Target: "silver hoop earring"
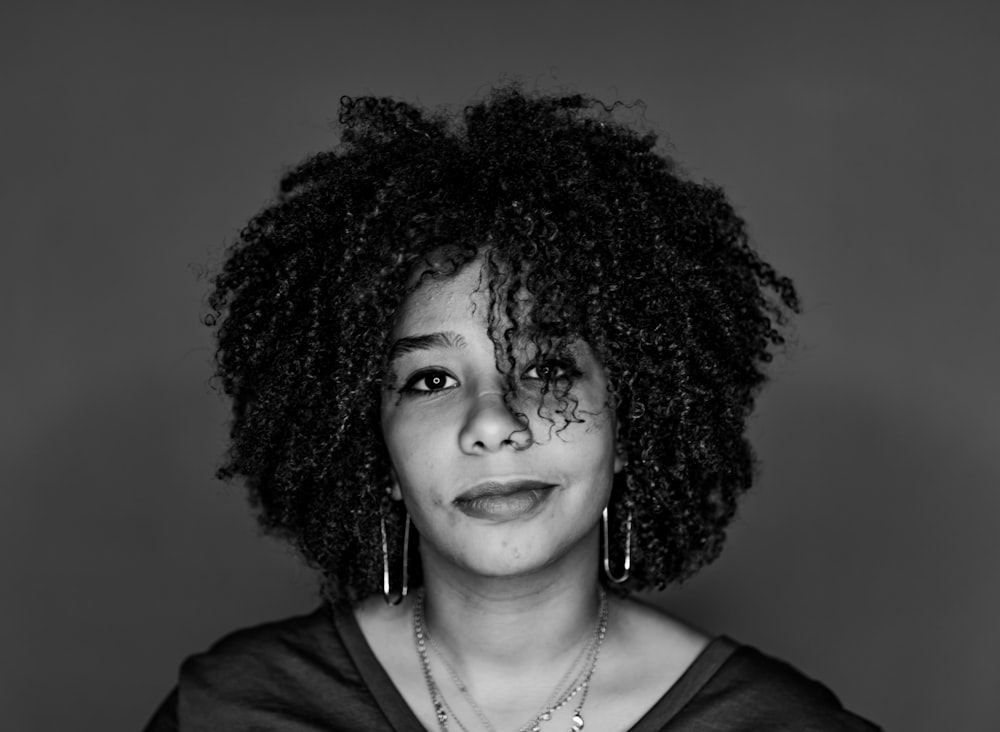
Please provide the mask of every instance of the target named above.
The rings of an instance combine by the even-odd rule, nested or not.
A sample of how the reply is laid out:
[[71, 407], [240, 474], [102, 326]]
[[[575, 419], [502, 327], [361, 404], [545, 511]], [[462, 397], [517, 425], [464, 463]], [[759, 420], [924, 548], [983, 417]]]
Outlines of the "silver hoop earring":
[[616, 584], [620, 584], [628, 580], [630, 576], [631, 558], [631, 537], [632, 515], [631, 509], [629, 509], [626, 519], [626, 534], [625, 553], [622, 574], [616, 577], [611, 570], [609, 552], [609, 540], [608, 509], [606, 506], [602, 513], [603, 539], [603, 567], [605, 574], [610, 581]]
[[408, 592], [408, 564], [410, 520], [407, 512], [405, 520], [402, 560], [402, 584], [399, 594], [394, 597], [390, 590], [389, 564], [387, 535], [384, 514], [380, 514], [380, 522], [383, 562], [383, 596], [386, 604], [394, 606], [400, 604]]

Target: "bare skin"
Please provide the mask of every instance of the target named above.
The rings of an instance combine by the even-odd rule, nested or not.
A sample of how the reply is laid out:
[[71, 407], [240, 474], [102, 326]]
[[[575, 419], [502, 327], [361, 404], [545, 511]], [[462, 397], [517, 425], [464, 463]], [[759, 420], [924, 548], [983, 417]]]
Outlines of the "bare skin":
[[[505, 605], [468, 601], [464, 607], [464, 617], [444, 615], [429, 626], [484, 713], [498, 730], [515, 730], [533, 717], [545, 702], [553, 688], [592, 633], [597, 611], [596, 599], [584, 605], [590, 612], [570, 629], [560, 623], [582, 605], [567, 603], [556, 593], [544, 597], [523, 598]], [[634, 600], [610, 598], [608, 632], [582, 713], [590, 730], [628, 730], [669, 690], [710, 641], [707, 636], [651, 607]], [[413, 640], [412, 598], [396, 607], [389, 607], [379, 598], [371, 598], [356, 609], [356, 617], [370, 646], [398, 690], [426, 729], [439, 729]], [[480, 728], [478, 720], [449, 679], [445, 666], [431, 653], [433, 675], [456, 714], [471, 731]], [[546, 726], [551, 730], [568, 729], [576, 700], [560, 710]], [[445, 628], [457, 626], [457, 638], [451, 639]]]
[[[584, 342], [554, 361], [549, 354], [525, 353], [518, 372], [527, 405], [520, 420], [503, 400], [503, 381], [496, 368], [493, 346], [486, 333], [485, 314], [489, 306], [481, 290], [479, 263], [472, 263], [454, 277], [423, 284], [401, 307], [393, 335], [397, 345], [382, 403], [382, 426], [395, 477], [393, 499], [403, 500], [420, 537], [427, 629], [496, 730], [518, 729], [540, 712], [560, 679], [593, 637], [599, 609], [599, 519], [609, 499], [613, 476], [626, 467], [604, 369]], [[610, 598], [607, 632], [583, 711], [588, 729], [627, 730], [669, 689], [708, 643], [708, 637], [640, 602]], [[407, 703], [427, 730], [439, 729], [413, 636], [413, 595], [397, 607], [386, 606], [379, 597], [370, 598], [354, 611], [368, 643]], [[538, 415], [540, 371], [572, 368], [578, 420], [554, 434], [551, 421]], [[470, 731], [486, 727], [454, 684], [444, 663], [430, 652], [433, 677], [456, 715]], [[515, 495], [469, 500], [483, 486], [522, 484], [538, 486]], [[545, 725], [550, 729], [567, 729], [580, 697], [576, 697]]]

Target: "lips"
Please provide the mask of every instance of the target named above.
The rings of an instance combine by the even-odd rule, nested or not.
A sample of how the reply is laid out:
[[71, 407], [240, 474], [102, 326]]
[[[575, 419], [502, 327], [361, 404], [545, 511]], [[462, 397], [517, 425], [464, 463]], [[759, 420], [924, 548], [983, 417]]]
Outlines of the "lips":
[[456, 498], [453, 504], [463, 513], [474, 518], [498, 521], [504, 521], [527, 516], [534, 513], [550, 496], [555, 485], [535, 480], [515, 480], [511, 481], [489, 481], [478, 484]]

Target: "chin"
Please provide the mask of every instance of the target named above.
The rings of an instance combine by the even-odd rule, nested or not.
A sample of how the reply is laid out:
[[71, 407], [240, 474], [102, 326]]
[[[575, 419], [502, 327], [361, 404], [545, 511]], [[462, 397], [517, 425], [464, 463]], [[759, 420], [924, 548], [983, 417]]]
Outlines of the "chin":
[[566, 551], [553, 546], [521, 545], [505, 538], [492, 542], [478, 541], [478, 550], [472, 555], [466, 553], [459, 561], [469, 571], [481, 577], [499, 579], [524, 577], [533, 575], [553, 567], [566, 557]]

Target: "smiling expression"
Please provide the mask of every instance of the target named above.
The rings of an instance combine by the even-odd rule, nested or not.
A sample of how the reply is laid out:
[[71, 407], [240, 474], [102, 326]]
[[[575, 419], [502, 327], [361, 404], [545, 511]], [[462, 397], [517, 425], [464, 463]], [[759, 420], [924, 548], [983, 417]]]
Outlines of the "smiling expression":
[[[515, 351], [516, 394], [505, 400], [506, 378], [497, 367], [494, 346], [487, 332], [488, 299], [480, 284], [481, 262], [477, 259], [454, 276], [427, 280], [401, 305], [392, 334], [388, 374], [382, 398], [381, 423], [395, 478], [394, 497], [403, 500], [420, 536], [424, 570], [448, 566], [485, 577], [527, 574], [573, 556], [597, 550], [595, 526], [609, 497], [614, 473], [622, 468], [616, 450], [616, 424], [605, 369], [582, 340], [559, 354], [539, 354], [530, 343]], [[567, 403], [553, 396], [562, 388], [573, 408], [560, 410]]]

